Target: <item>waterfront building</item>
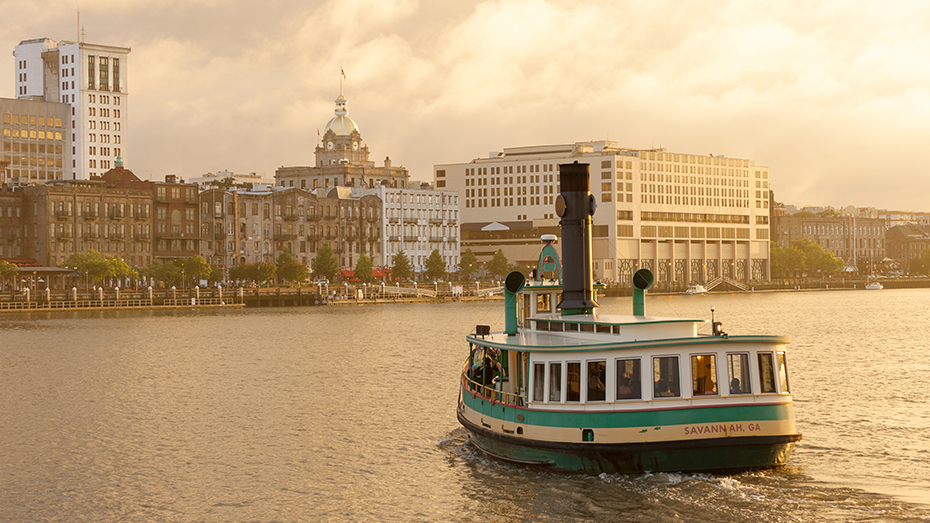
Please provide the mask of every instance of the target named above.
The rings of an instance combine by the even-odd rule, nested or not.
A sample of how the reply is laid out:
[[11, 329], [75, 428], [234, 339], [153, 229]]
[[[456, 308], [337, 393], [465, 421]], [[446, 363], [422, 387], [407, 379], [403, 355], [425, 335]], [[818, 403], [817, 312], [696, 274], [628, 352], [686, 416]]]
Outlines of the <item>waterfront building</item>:
[[140, 189], [106, 187], [100, 180], [49, 181], [44, 185], [29, 186], [20, 188], [23, 194], [23, 242], [22, 257], [31, 258], [41, 266], [58, 266], [74, 253], [93, 249], [103, 254], [119, 257], [131, 266], [148, 266], [152, 261], [151, 224], [148, 220], [152, 209], [152, 192]]
[[63, 166], [62, 177], [66, 179], [88, 179], [93, 175], [99, 175], [114, 167], [116, 158], [121, 156], [125, 160], [129, 157], [128, 136], [128, 58], [131, 48], [66, 41], [55, 41], [48, 38], [23, 40], [14, 50], [16, 99], [69, 103], [72, 122], [65, 132], [70, 133], [70, 165]]
[[815, 215], [808, 212], [797, 213], [793, 215], [775, 216], [773, 228], [773, 240], [780, 248], [788, 248], [792, 241], [807, 238], [846, 263], [847, 271], [859, 271], [864, 274], [868, 272], [870, 265], [874, 267], [886, 260], [886, 227], [885, 220], [879, 217], [874, 209], [852, 207], [841, 209], [844, 214], [832, 213]]
[[669, 152], [665, 149], [623, 149], [610, 140], [545, 146], [514, 147], [466, 162], [434, 165], [435, 188], [457, 191], [463, 201], [461, 249], [471, 248], [483, 262], [501, 248], [509, 260], [525, 267], [534, 266], [542, 245], [539, 241], [540, 234], [559, 234], [554, 205], [559, 189], [558, 164], [576, 162], [590, 164], [592, 191], [598, 203], [593, 219], [593, 263], [595, 278], [628, 281], [637, 268], [652, 269], [658, 283], [690, 284], [725, 277], [744, 283], [769, 279], [769, 169], [744, 158]]
[[390, 158], [386, 157], [382, 167], [376, 167], [374, 162], [369, 160], [369, 148], [363, 142], [358, 126], [348, 115], [346, 97], [341, 92], [336, 100], [335, 116], [325, 124], [321, 140], [315, 149], [315, 165], [311, 166], [281, 167], [275, 171], [275, 179], [278, 187], [293, 187], [309, 190], [339, 186], [354, 187], [373, 187], [383, 185], [398, 188], [409, 187], [409, 171], [403, 167], [394, 167]]
[[367, 195], [376, 196], [382, 204], [381, 241], [380, 256], [373, 259], [375, 266], [390, 267], [394, 256], [401, 250], [405, 253], [417, 273], [426, 272], [426, 262], [433, 250], [437, 250], [445, 263], [447, 271], [454, 272], [460, 263], [459, 196], [457, 192], [436, 190], [429, 188], [395, 188], [381, 185], [373, 188], [356, 187], [351, 189], [353, 195], [361, 197]]
[[[279, 188], [314, 190], [318, 195], [345, 200], [375, 198], [381, 205], [376, 215], [379, 231], [356, 238], [343, 238], [338, 234], [360, 231], [357, 226], [321, 225], [321, 233], [330, 241], [338, 245], [344, 268], [352, 270], [359, 254], [364, 253], [371, 257], [374, 266], [386, 268], [392, 264], [393, 255], [403, 250], [410, 260], [416, 272], [424, 272], [426, 260], [434, 249], [439, 251], [449, 271], [454, 270], [459, 261], [459, 195], [454, 191], [435, 190], [430, 186], [411, 182], [407, 168], [393, 166], [390, 158], [385, 158], [383, 166], [377, 167], [369, 159], [370, 149], [364, 144], [357, 124], [348, 115], [346, 97], [341, 92], [336, 100], [335, 115], [325, 124], [320, 143], [315, 147], [315, 165], [300, 167], [281, 167], [276, 171], [275, 180]], [[370, 245], [377, 238], [378, 246]], [[376, 224], [366, 223], [366, 228]]]
[[152, 221], [153, 259], [163, 262], [197, 255], [200, 251], [200, 221], [198, 191], [197, 184], [186, 183], [175, 175], [165, 175], [165, 182], [142, 180], [123, 166], [122, 159], [117, 157], [116, 166], [100, 176], [91, 176], [91, 181], [101, 181], [106, 188], [138, 189], [149, 192], [152, 198], [153, 215], [135, 216], [138, 221]]
[[24, 227], [24, 214], [23, 192], [21, 187], [0, 186], [0, 261], [20, 262], [24, 252], [24, 235], [26, 231]]
[[204, 217], [202, 233], [205, 239], [201, 254], [214, 266], [227, 271], [229, 267], [249, 263], [268, 262], [273, 263], [282, 252], [289, 251], [300, 262], [310, 266], [323, 243], [329, 243], [344, 270], [352, 270], [362, 253], [376, 260], [382, 258], [381, 221], [381, 200], [372, 194], [353, 197], [349, 188], [333, 188], [311, 192], [299, 188], [263, 187], [257, 190], [231, 189], [210, 189], [200, 193], [201, 213]]
[[16, 184], [43, 183], [49, 180], [61, 180], [64, 172], [70, 172], [71, 157], [71, 115], [69, 105], [56, 101], [48, 102], [41, 100], [14, 99], [0, 98], [0, 184]]
[[896, 262], [899, 268], [905, 271], [909, 269], [911, 261], [921, 256], [930, 249], [930, 227], [910, 223], [890, 227], [887, 232], [887, 256]]

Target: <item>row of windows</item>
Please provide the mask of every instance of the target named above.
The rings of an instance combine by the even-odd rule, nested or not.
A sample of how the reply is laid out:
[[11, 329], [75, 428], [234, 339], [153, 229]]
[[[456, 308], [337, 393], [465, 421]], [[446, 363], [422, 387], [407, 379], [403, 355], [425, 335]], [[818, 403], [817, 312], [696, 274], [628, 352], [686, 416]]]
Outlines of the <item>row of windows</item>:
[[712, 396], [790, 393], [789, 388], [785, 352], [759, 352], [753, 372], [749, 353], [726, 353], [725, 358], [726, 369], [718, 369], [717, 354], [690, 354], [690, 380], [682, 382], [679, 356], [659, 356], [651, 358], [651, 375], [643, 364], [646, 358], [595, 359], [579, 361], [552, 361], [534, 362], [532, 374], [532, 401], [546, 403], [596, 402]]
[[42, 127], [49, 127], [62, 128], [62, 119], [59, 117], [11, 114], [9, 113], [4, 113], [2, 117], [3, 124], [28, 125]]
[[26, 130], [3, 128], [3, 137], [10, 138], [23, 138], [43, 140], [51, 140], [60, 141], [64, 138], [61, 132]]

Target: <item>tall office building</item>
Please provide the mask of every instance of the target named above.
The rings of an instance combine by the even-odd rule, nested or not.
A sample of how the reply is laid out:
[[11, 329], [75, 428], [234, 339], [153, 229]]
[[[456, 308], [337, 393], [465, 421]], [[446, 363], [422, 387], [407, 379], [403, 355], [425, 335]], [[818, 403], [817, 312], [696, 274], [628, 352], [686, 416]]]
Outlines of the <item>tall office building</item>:
[[121, 156], [124, 162], [128, 162], [128, 60], [129, 48], [39, 38], [21, 41], [14, 49], [16, 98], [21, 99], [69, 103], [71, 108], [71, 129], [65, 130], [71, 134], [71, 165], [64, 167], [63, 174], [64, 179], [88, 179], [93, 175], [101, 175], [116, 166], [116, 159]]
[[768, 168], [754, 165], [750, 160], [723, 156], [673, 153], [663, 148], [644, 150], [621, 148], [609, 140], [558, 145], [509, 148], [469, 162], [433, 166], [436, 188], [458, 191], [464, 203], [461, 209], [462, 249], [471, 248], [481, 260], [488, 260], [499, 247], [511, 261], [534, 267], [540, 249], [539, 234], [560, 234], [554, 204], [559, 191], [558, 164], [576, 162], [590, 164], [591, 190], [598, 202], [593, 221], [593, 266], [596, 277], [627, 282], [638, 267], [653, 270], [659, 283], [686, 285], [726, 277], [745, 284], [769, 279], [769, 191]]

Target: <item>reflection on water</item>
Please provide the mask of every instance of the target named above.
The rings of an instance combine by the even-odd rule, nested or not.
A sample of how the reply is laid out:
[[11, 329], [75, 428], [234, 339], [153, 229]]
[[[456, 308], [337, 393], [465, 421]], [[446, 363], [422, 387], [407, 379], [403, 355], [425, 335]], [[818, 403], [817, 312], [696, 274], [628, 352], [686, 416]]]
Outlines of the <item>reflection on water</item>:
[[[477, 324], [503, 325], [501, 302], [247, 310], [132, 311], [0, 316], [0, 492], [0, 520], [72, 521], [76, 519], [202, 521], [461, 521], [670, 520], [787, 521], [930, 518], [930, 495], [930, 410], [922, 391], [930, 390], [930, 369], [923, 355], [930, 322], [920, 310], [930, 291], [881, 291], [648, 297], [648, 314], [708, 317], [711, 304], [728, 332], [790, 334], [789, 367], [802, 441], [785, 469], [728, 476], [673, 474], [583, 476], [556, 474], [492, 460], [470, 445], [454, 414], [458, 370], [467, 352], [462, 339]], [[600, 299], [605, 312], [628, 313], [629, 299]]]

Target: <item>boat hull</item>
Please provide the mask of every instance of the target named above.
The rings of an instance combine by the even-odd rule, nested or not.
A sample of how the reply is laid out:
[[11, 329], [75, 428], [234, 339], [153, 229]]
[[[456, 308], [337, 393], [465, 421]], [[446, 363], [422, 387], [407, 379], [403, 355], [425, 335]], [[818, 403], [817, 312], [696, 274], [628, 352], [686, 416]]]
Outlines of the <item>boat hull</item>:
[[734, 472], [742, 470], [769, 468], [785, 465], [795, 444], [801, 438], [800, 434], [780, 435], [767, 435], [616, 444], [588, 442], [552, 442], [535, 440], [493, 432], [472, 423], [459, 411], [458, 420], [471, 434], [473, 443], [483, 451], [499, 459], [530, 465], [542, 466], [557, 471], [595, 474], [608, 473], [683, 472]]

